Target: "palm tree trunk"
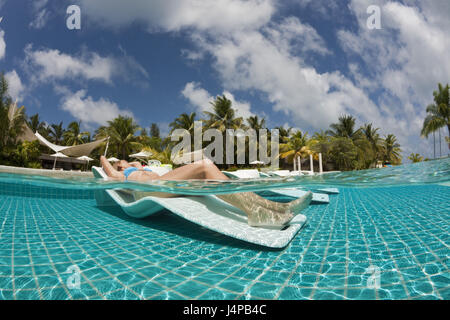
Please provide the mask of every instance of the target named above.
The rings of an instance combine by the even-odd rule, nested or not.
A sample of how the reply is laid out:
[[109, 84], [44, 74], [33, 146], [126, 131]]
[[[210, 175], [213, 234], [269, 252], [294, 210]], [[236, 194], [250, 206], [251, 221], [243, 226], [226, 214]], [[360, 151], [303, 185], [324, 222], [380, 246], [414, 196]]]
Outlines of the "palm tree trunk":
[[[449, 136], [450, 139], [450, 124], [447, 124], [447, 125]], [[450, 150], [450, 142], [449, 140], [448, 147]]]
[[433, 159], [436, 159], [436, 153], [435, 138], [435, 131], [433, 131], [433, 139], [434, 151], [433, 155], [434, 155]]
[[439, 152], [440, 158], [442, 158], [441, 145], [441, 136], [440, 127], [439, 130]]

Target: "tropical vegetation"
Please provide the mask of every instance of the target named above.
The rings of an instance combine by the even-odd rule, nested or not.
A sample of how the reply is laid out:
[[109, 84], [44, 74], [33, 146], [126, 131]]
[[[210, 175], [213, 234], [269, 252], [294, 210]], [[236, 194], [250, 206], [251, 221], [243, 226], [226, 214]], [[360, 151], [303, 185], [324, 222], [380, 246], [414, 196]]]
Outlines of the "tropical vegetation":
[[[148, 128], [141, 128], [132, 117], [119, 116], [91, 133], [85, 130], [82, 123], [74, 121], [65, 126], [63, 122], [52, 124], [46, 123], [38, 113], [27, 117], [25, 107], [16, 108], [8, 94], [8, 84], [3, 74], [0, 74], [0, 164], [30, 167], [39, 167], [39, 154], [52, 152], [46, 147], [35, 141], [30, 142], [20, 138], [26, 125], [34, 132], [38, 132], [48, 140], [59, 145], [76, 145], [107, 137], [110, 140], [92, 153], [91, 157], [96, 159], [107, 150], [108, 156], [127, 159], [130, 154], [144, 150], [151, 151], [154, 158], [166, 163], [171, 162], [171, 149], [177, 142], [171, 141], [170, 134], [177, 129], [188, 130], [193, 137], [195, 121], [202, 121], [203, 130], [214, 128], [225, 134], [227, 129], [253, 129], [257, 131], [266, 128], [266, 119], [254, 116], [245, 119], [238, 116], [230, 100], [223, 96], [219, 96], [211, 103], [212, 109], [202, 115], [182, 113], [169, 124], [169, 137], [162, 137], [160, 129], [155, 122]], [[390, 133], [383, 136], [380, 129], [369, 122], [357, 127], [355, 116], [350, 115], [341, 115], [337, 122], [330, 124], [329, 128], [312, 134], [299, 130], [278, 126], [280, 147], [280, 166], [291, 169], [294, 161], [299, 158], [309, 163], [310, 154], [316, 161], [320, 152], [325, 170], [360, 170], [374, 167], [380, 162], [400, 164], [402, 160], [401, 147], [395, 135]], [[433, 93], [434, 103], [429, 105], [421, 134], [426, 137], [437, 130], [446, 126], [450, 131], [449, 118], [449, 87], [438, 84], [438, 90]], [[423, 157], [417, 154], [412, 154], [407, 158], [413, 162], [423, 161]], [[245, 167], [245, 165], [238, 165], [235, 167]], [[268, 142], [270, 146], [270, 133]]]
[[[426, 107], [427, 116], [424, 121], [422, 130], [421, 135], [426, 138], [431, 134], [433, 134], [433, 139], [435, 144], [435, 132], [438, 131], [440, 138], [440, 129], [447, 127], [448, 132], [449, 136], [445, 137], [445, 139], [448, 144], [448, 148], [450, 149], [450, 138], [449, 140], [450, 132], [450, 88], [448, 83], [445, 87], [440, 83], [438, 85], [438, 90], [433, 92], [434, 102]], [[434, 152], [436, 155], [436, 150], [434, 147]], [[439, 141], [439, 146], [441, 145], [441, 141]]]

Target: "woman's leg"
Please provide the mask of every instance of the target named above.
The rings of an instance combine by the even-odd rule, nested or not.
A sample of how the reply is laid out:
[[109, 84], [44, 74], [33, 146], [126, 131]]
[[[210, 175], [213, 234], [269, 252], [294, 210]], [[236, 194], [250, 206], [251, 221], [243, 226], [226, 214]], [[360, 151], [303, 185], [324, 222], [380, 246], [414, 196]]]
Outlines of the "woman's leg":
[[[160, 177], [163, 180], [183, 180], [196, 179], [219, 180], [230, 180], [227, 176], [222, 173], [212, 161], [208, 159], [205, 159], [176, 169]], [[248, 207], [248, 203], [256, 204], [264, 207], [270, 210], [277, 211], [281, 213], [291, 212], [295, 213], [299, 212], [305, 208], [310, 204], [312, 197], [312, 193], [308, 192], [305, 196], [288, 203], [282, 203], [274, 202], [259, 196], [257, 194], [249, 192], [233, 194], [233, 202], [238, 201], [242, 203], [241, 207]], [[221, 199], [228, 202], [229, 195], [218, 195]]]
[[203, 159], [205, 160], [198, 161], [191, 164], [188, 164], [173, 170], [167, 173], [160, 177], [161, 180], [190, 180], [194, 179], [209, 180], [228, 180], [229, 178], [225, 175], [216, 167], [212, 161], [208, 159]]
[[[218, 195], [220, 199], [244, 211], [248, 216], [249, 224], [253, 226], [283, 226], [289, 222], [293, 217], [292, 212], [296, 212], [299, 210], [294, 210], [294, 202], [296, 208], [305, 207], [309, 204], [310, 200], [309, 196], [298, 199], [288, 204], [283, 204], [270, 201], [259, 196], [253, 193], [242, 193]], [[169, 180], [184, 180], [197, 179], [220, 180], [229, 180], [210, 160], [203, 160], [201, 161], [178, 168], [160, 177], [156, 177], [157, 175], [150, 172], [141, 171], [132, 173], [128, 179], [135, 181], [149, 181], [154, 179]], [[119, 178], [124, 181], [124, 175], [114, 169], [104, 157], [100, 157], [106, 173], [110, 176]]]

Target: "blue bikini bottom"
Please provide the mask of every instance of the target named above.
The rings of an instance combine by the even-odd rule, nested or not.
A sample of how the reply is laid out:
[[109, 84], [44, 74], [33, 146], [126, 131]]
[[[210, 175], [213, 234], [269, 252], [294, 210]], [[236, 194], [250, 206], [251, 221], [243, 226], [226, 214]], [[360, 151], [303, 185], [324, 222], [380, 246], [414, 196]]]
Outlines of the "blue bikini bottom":
[[[136, 172], [134, 171], [139, 171], [139, 169], [135, 167], [128, 167], [130, 168], [126, 168], [123, 172], [124, 175], [126, 179], [127, 180], [131, 173]], [[152, 170], [148, 168], [144, 168], [143, 170], [145, 171], [152, 172]]]

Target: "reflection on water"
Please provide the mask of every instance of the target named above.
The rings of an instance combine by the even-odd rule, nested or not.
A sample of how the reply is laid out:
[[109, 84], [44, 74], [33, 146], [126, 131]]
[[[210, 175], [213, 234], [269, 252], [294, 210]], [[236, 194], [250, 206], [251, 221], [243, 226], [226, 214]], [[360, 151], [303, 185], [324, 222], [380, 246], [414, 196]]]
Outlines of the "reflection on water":
[[269, 178], [220, 181], [191, 180], [187, 181], [153, 181], [146, 183], [107, 181], [100, 179], [81, 177], [74, 177], [65, 179], [26, 175], [0, 173], [0, 181], [5, 182], [71, 189], [100, 189], [123, 188], [153, 192], [165, 192], [198, 195], [212, 193], [223, 193], [253, 191], [260, 191], [283, 187], [298, 187], [305, 186], [309, 187], [320, 186], [364, 187], [438, 183], [450, 182], [450, 158], [446, 159], [405, 165], [389, 168], [376, 169], [346, 172], [338, 172], [321, 175], [283, 178]]

